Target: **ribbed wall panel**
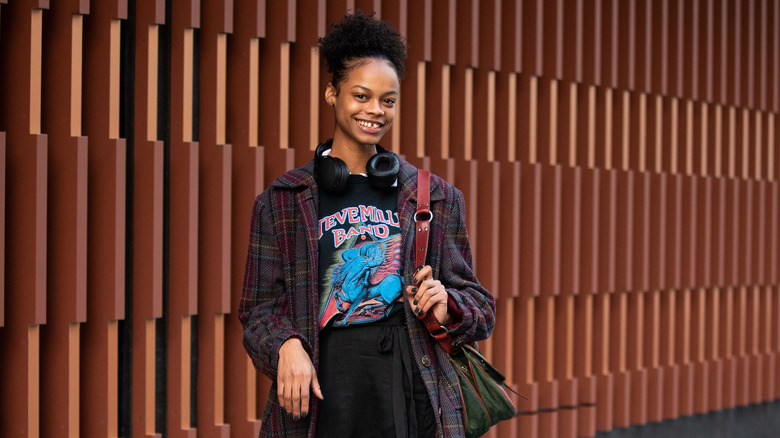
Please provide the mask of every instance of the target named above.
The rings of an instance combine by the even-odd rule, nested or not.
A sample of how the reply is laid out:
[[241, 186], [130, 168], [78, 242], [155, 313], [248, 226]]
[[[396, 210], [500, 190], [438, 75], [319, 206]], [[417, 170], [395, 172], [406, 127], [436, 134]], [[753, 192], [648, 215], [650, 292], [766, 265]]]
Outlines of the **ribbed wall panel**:
[[525, 398], [517, 398], [519, 416], [496, 427], [490, 436], [587, 437], [602, 431], [780, 399], [780, 133], [780, 1], [776, 0], [468, 0], [284, 0], [170, 0], [64, 1], [0, 0], [0, 357], [0, 436], [255, 436], [271, 382], [254, 370], [244, 351], [235, 310], [240, 296], [252, 199], [281, 172], [310, 160], [315, 143], [333, 133], [332, 113], [322, 97], [330, 76], [316, 53], [317, 38], [347, 9], [362, 8], [394, 23], [409, 41], [409, 56], [398, 118], [384, 145], [444, 177], [464, 192], [478, 276], [498, 299], [497, 329], [483, 348]]

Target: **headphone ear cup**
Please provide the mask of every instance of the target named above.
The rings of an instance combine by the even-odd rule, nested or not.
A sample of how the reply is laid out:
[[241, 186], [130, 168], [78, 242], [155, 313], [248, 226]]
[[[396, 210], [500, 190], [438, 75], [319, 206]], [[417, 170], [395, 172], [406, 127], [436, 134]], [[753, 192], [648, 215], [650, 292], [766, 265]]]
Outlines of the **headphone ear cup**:
[[322, 153], [330, 148], [328, 143], [319, 144], [315, 151], [314, 176], [315, 180], [321, 189], [330, 192], [338, 192], [343, 191], [346, 187], [348, 179], [350, 173], [347, 164], [342, 160], [336, 157], [327, 156], [323, 156]]
[[369, 184], [375, 188], [382, 189], [391, 187], [396, 180], [400, 169], [400, 163], [398, 158], [394, 153], [388, 152], [383, 152], [376, 154], [370, 158], [366, 165]]

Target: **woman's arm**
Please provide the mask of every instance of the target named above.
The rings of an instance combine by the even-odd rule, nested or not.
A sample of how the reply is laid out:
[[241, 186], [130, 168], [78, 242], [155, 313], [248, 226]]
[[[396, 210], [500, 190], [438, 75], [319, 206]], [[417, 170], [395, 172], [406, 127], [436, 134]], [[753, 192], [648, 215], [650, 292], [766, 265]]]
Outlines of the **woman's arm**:
[[260, 194], [255, 201], [252, 214], [249, 244], [242, 295], [238, 310], [238, 317], [244, 329], [244, 345], [255, 367], [274, 381], [276, 380], [279, 360], [279, 350], [285, 341], [294, 337], [301, 340], [308, 353], [312, 350], [306, 344], [303, 336], [293, 323], [289, 296], [285, 283], [285, 269], [273, 222], [266, 196]]
[[437, 210], [434, 214], [437, 225], [431, 227], [433, 241], [432, 249], [439, 254], [430, 254], [430, 259], [434, 267], [426, 266], [416, 273], [414, 284], [406, 288], [413, 310], [419, 314], [431, 310], [437, 319], [448, 331], [455, 347], [464, 343], [486, 339], [492, 333], [495, 323], [495, 299], [479, 282], [474, 274], [471, 249], [465, 225], [465, 207], [462, 193], [442, 181], [440, 185], [446, 192], [445, 200], [431, 206]]

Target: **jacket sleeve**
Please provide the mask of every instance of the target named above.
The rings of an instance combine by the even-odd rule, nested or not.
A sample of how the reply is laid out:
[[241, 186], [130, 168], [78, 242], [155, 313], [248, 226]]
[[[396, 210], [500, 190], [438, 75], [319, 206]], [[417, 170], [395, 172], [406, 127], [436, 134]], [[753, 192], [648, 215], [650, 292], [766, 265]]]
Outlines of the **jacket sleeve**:
[[491, 336], [495, 323], [495, 298], [479, 282], [474, 272], [471, 248], [465, 224], [465, 205], [462, 192], [449, 185], [446, 200], [443, 204], [444, 216], [439, 222], [444, 226], [440, 250], [440, 262], [438, 278], [444, 285], [450, 297], [449, 306], [456, 305], [460, 321], [448, 327], [454, 347], [475, 341], [483, 340]]
[[259, 195], [255, 201], [252, 214], [249, 243], [242, 293], [237, 315], [244, 329], [243, 344], [255, 367], [274, 381], [277, 373], [279, 348], [288, 338], [299, 337], [307, 350], [311, 351], [310, 347], [292, 321], [292, 310], [290, 306], [290, 297], [285, 285], [285, 269], [271, 214], [263, 195]]

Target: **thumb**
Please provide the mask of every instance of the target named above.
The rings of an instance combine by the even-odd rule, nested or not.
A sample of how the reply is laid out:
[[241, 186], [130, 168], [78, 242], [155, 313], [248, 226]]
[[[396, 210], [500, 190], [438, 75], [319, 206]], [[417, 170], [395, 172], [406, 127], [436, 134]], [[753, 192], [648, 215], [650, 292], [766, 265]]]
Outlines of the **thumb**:
[[312, 386], [312, 391], [315, 396], [321, 400], [325, 400], [322, 394], [319, 382], [316, 373], [313, 369], [311, 388]]

